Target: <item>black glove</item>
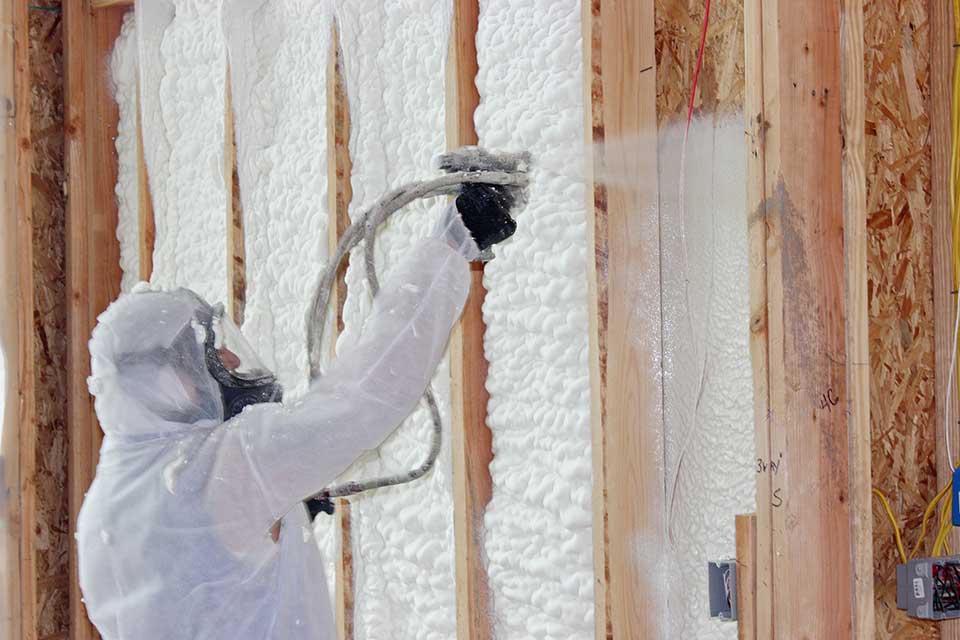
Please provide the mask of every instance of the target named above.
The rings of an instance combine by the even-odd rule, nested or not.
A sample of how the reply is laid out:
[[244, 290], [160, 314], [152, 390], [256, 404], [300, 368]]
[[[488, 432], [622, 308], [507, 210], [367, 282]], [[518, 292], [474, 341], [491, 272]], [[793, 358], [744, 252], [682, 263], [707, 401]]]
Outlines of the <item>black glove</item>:
[[504, 186], [475, 183], [467, 183], [462, 186], [462, 190], [456, 199], [456, 207], [464, 223], [481, 252], [492, 245], [501, 242], [514, 234], [517, 226], [515, 221], [510, 215], [510, 211], [517, 201], [517, 188]]
[[332, 500], [326, 497], [319, 497], [315, 496], [304, 501], [309, 513], [311, 523], [321, 512], [332, 516], [335, 512], [335, 506]]

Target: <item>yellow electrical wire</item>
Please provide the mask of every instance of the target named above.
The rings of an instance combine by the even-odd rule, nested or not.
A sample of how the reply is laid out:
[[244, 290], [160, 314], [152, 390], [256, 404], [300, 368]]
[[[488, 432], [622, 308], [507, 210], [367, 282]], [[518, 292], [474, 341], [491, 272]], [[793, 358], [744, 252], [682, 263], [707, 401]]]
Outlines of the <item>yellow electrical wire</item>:
[[898, 552], [903, 563], [907, 563], [907, 558], [902, 541], [900, 529], [886, 497], [879, 489], [873, 488], [873, 494], [879, 499], [893, 530], [896, 542]]
[[940, 505], [940, 530], [937, 534], [937, 538], [934, 542], [932, 555], [937, 556], [943, 555], [944, 550], [949, 548], [946, 537], [950, 535], [950, 531], [953, 527], [950, 517], [951, 506], [953, 505], [953, 496], [952, 491]]
[[928, 525], [930, 519], [936, 511], [937, 504], [949, 491], [952, 484], [948, 482], [928, 504], [924, 512], [920, 535], [909, 555], [910, 560], [914, 558], [920, 550], [926, 537]]

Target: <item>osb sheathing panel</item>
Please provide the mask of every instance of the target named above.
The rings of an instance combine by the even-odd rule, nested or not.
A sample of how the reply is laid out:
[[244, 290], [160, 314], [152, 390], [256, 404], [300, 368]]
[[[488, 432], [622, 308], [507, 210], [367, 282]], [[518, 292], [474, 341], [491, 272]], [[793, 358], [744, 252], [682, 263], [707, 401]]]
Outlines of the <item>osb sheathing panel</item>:
[[[705, 3], [701, 0], [655, 0], [657, 79], [657, 99], [658, 119], [661, 124], [674, 119], [686, 117], [690, 93], [702, 31]], [[694, 107], [698, 114], [736, 113], [743, 111], [744, 89], [744, 65], [743, 0], [713, 0], [705, 50]]]
[[66, 345], [64, 191], [64, 146], [62, 108], [63, 103], [61, 18], [58, 12], [33, 9], [30, 13], [31, 114], [34, 301], [34, 347], [36, 358], [36, 409], [37, 429], [36, 458], [37, 526], [34, 537], [37, 554], [37, 637], [44, 638], [69, 632], [68, 569], [68, 509], [66, 485], [67, 458], [65, 353]]
[[[905, 532], [904, 543], [910, 548], [917, 541], [923, 510], [936, 491], [933, 306], [931, 223], [931, 154], [929, 138], [929, 34], [926, 0], [874, 0], [864, 1], [866, 108], [868, 249], [868, 284], [870, 329], [872, 456], [874, 484], [887, 494]], [[876, 506], [874, 510], [874, 538], [877, 638], [938, 638], [936, 627], [907, 618], [896, 609], [895, 570], [897, 556], [889, 524]]]

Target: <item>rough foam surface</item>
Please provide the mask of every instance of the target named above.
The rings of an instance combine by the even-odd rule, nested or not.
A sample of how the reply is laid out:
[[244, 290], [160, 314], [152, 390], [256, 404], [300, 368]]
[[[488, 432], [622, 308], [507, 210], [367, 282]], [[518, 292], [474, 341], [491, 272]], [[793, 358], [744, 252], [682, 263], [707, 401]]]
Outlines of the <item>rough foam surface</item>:
[[[736, 624], [709, 621], [705, 571], [706, 562], [735, 556], [734, 515], [755, 511], [756, 478], [754, 460], [753, 385], [748, 341], [749, 325], [745, 142], [742, 118], [695, 120], [689, 134], [685, 171], [683, 229], [678, 206], [682, 125], [671, 126], [660, 134], [660, 180], [663, 281], [664, 395], [668, 518], [671, 543], [668, 558], [668, 621], [670, 637], [737, 638]], [[676, 493], [673, 489], [681, 453], [682, 460]], [[686, 239], [686, 264], [681, 240]]]
[[[289, 399], [305, 391], [308, 380], [305, 313], [318, 277], [328, 258], [326, 90], [326, 70], [331, 45], [332, 3], [309, 0], [240, 0], [224, 7], [224, 28], [228, 45], [246, 256], [246, 288], [244, 333], [268, 366], [277, 373]], [[335, 546], [333, 519], [323, 514], [315, 520], [315, 532], [292, 532], [288, 535], [315, 535], [323, 553], [329, 592], [334, 596]]]
[[486, 542], [496, 636], [499, 640], [593, 638], [592, 493], [587, 283], [588, 260], [584, 180], [575, 170], [574, 177], [547, 168], [567, 162], [582, 166], [584, 141], [580, 2], [576, 0], [481, 0], [478, 41], [480, 107], [475, 117], [481, 145], [496, 149], [530, 150], [534, 158], [529, 204], [519, 215], [516, 236], [495, 248], [496, 258], [486, 267], [484, 317], [486, 324], [485, 352], [490, 364], [487, 386], [490, 393], [488, 422], [493, 434], [493, 497], [486, 514]]
[[145, 153], [156, 222], [153, 283], [162, 286], [188, 286], [210, 301], [225, 301], [227, 292], [226, 265], [226, 196], [224, 172], [224, 141], [226, 54], [220, 21], [219, 0], [142, 0], [138, 7], [138, 20], [142, 6], [149, 6], [151, 15], [168, 14], [171, 18], [167, 25], [153, 18], [138, 26], [141, 35], [151, 36], [146, 48], [140, 47], [140, 59], [152, 62], [141, 66], [140, 82], [143, 94], [143, 118]]
[[[351, 115], [351, 140], [353, 199], [350, 216], [356, 216], [394, 185], [433, 175], [433, 159], [444, 150], [444, 76], [450, 9], [449, 2], [433, 0], [347, 0], [336, 3]], [[425, 478], [405, 487], [384, 490], [353, 498], [356, 638], [360, 639], [452, 639], [456, 637], [451, 466], [449, 443], [449, 368], [445, 359], [433, 379], [444, 422], [444, 446], [435, 469]], [[427, 451], [431, 427], [427, 412], [421, 406], [378, 451], [365, 458], [347, 473], [351, 477], [365, 477], [388, 470], [406, 470], [418, 465]], [[417, 241], [431, 231], [440, 211], [441, 204], [420, 202], [394, 217], [378, 239], [378, 267], [383, 280]], [[346, 326], [341, 345], [354, 341], [371, 306], [361, 259], [354, 259], [347, 275], [349, 292], [344, 311]]]
[[246, 253], [246, 302], [244, 331], [265, 362], [277, 373], [284, 387], [294, 393], [307, 383], [306, 325], [305, 314], [315, 285], [328, 257], [326, 185], [326, 72], [332, 25], [332, 6], [311, 0], [254, 1], [236, 3], [252, 7], [250, 13], [232, 17], [230, 8], [224, 8], [230, 46], [232, 86]]
[[137, 53], [133, 12], [128, 12], [124, 17], [122, 28], [110, 58], [110, 75], [113, 86], [113, 94], [119, 108], [119, 118], [115, 146], [118, 156], [118, 180], [115, 191], [118, 208], [118, 222], [117, 235], [120, 245], [120, 264], [123, 275], [120, 289], [128, 293], [139, 280], [139, 198], [137, 142]]

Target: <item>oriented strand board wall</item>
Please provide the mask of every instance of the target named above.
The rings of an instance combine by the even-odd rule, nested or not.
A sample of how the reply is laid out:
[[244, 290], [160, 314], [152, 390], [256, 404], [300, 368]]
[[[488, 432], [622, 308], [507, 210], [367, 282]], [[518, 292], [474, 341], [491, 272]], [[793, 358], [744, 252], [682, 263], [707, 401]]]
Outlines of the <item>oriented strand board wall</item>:
[[[933, 316], [929, 120], [929, 31], [926, 0], [876, 0], [864, 3], [866, 107], [868, 252], [871, 376], [871, 410], [874, 484], [887, 493], [905, 531], [904, 544], [911, 548], [918, 537], [923, 508], [936, 492], [936, 432], [934, 399]], [[936, 627], [905, 618], [895, 608], [895, 574], [896, 552], [888, 521], [874, 508], [874, 538], [877, 638], [936, 637]]]
[[[702, 29], [704, 5], [703, 0], [655, 0], [657, 71], [657, 102], [658, 118], [661, 124], [672, 119], [685, 118]], [[696, 99], [694, 105], [698, 112], [708, 114], [722, 114], [742, 112], [744, 100], [744, 25], [743, 0], [714, 0], [711, 7], [710, 24]]]
[[[69, 630], [68, 550], [69, 546], [67, 488], [66, 373], [64, 365], [66, 356], [65, 249], [65, 225], [62, 51], [62, 23], [58, 12], [33, 9], [30, 13], [31, 132], [31, 202], [33, 222], [34, 341], [36, 410], [35, 475], [31, 489], [36, 490], [36, 526], [34, 541], [37, 587], [36, 636], [43, 639]], [[56, 10], [60, 4], [47, 3]]]

